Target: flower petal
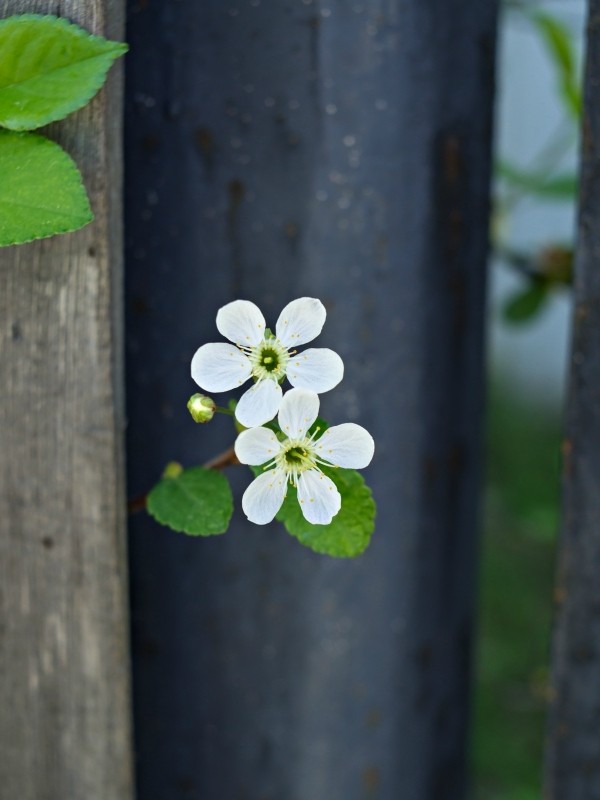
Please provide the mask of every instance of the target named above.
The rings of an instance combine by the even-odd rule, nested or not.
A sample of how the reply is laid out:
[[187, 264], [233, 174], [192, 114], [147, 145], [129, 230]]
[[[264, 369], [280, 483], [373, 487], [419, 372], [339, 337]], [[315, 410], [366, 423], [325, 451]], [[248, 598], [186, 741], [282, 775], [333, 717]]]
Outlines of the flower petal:
[[237, 438], [234, 446], [236, 455], [239, 461], [244, 464], [253, 465], [260, 465], [272, 460], [281, 448], [281, 446], [274, 432], [269, 429], [262, 427], [255, 427], [242, 432]]
[[298, 479], [298, 488], [297, 493], [302, 513], [307, 521], [313, 524], [328, 525], [341, 508], [341, 496], [332, 480], [317, 469], [311, 469], [301, 474]]
[[370, 434], [362, 427], [354, 423], [344, 423], [327, 429], [321, 437], [313, 443], [314, 449], [321, 458], [337, 466], [355, 469], [360, 469], [366, 467], [372, 459], [374, 452], [374, 441]]
[[245, 346], [257, 345], [263, 338], [266, 324], [263, 314], [255, 304], [246, 300], [236, 300], [220, 308], [217, 314], [216, 321], [217, 328], [221, 334], [234, 343]]
[[204, 345], [197, 350], [192, 360], [191, 367], [191, 374], [194, 381], [202, 388], [207, 391], [216, 392], [228, 391], [241, 385], [251, 376], [251, 364], [248, 358], [237, 348], [232, 345], [224, 343], [210, 343]]
[[319, 409], [319, 398], [315, 392], [298, 388], [294, 388], [285, 393], [281, 402], [278, 419], [281, 430], [291, 439], [303, 438], [317, 417]]
[[285, 473], [280, 469], [274, 469], [266, 472], [257, 477], [247, 488], [242, 498], [242, 507], [248, 519], [255, 524], [263, 525], [272, 521], [282, 504], [287, 492], [287, 481]]
[[277, 413], [280, 406], [282, 395], [282, 389], [276, 381], [271, 379], [265, 379], [258, 382], [242, 395], [236, 407], [235, 414], [238, 421], [247, 428], [259, 426], [273, 419]]
[[286, 375], [292, 386], [311, 390], [317, 393], [321, 393], [331, 390], [342, 380], [344, 372], [343, 362], [338, 354], [328, 348], [312, 348], [291, 357], [286, 369]]
[[304, 297], [293, 301], [286, 305], [279, 317], [276, 324], [276, 336], [286, 348], [311, 341], [320, 334], [326, 319], [326, 311], [321, 301], [315, 298]]

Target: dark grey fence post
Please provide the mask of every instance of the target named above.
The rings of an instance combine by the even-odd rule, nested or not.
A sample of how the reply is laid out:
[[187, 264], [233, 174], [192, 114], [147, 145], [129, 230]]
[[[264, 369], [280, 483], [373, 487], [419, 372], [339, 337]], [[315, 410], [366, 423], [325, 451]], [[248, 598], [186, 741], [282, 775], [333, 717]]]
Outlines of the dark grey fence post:
[[[129, 657], [125, 531], [126, 515], [123, 454], [124, 412], [122, 361], [122, 228], [121, 175], [122, 73], [118, 64], [112, 71], [106, 88], [84, 109], [52, 129], [52, 135], [63, 143], [82, 169], [96, 220], [79, 232], [0, 251], [0, 796], [9, 800], [129, 800], [133, 797], [130, 728]], [[92, 31], [122, 39], [125, 5], [118, 0], [36, 0], [0, 0], [0, 18], [19, 13], [49, 13], [64, 16]]]
[[600, 797], [600, 413], [600, 8], [600, 1], [590, 0], [589, 6], [582, 148], [582, 161], [577, 253], [575, 264], [575, 303], [565, 438], [563, 444], [563, 510], [556, 595], [558, 614], [554, 638], [546, 770], [546, 799], [551, 800], [595, 800]]
[[[321, 404], [331, 421], [358, 420], [374, 433], [377, 455], [367, 475], [379, 504], [378, 528], [368, 554], [354, 562], [338, 562], [306, 552], [277, 525], [261, 530], [238, 517], [227, 536], [213, 541], [188, 540], [138, 516], [132, 523], [133, 642], [140, 800], [171, 798], [317, 800], [464, 798], [465, 751], [477, 534], [483, 365], [483, 322], [493, 84], [495, 1], [312, 0], [149, 3], [130, 4], [126, 138], [127, 188], [129, 467], [132, 494], [147, 489], [170, 458], [198, 464], [222, 448], [231, 426], [222, 418], [199, 430], [188, 417], [184, 403], [195, 388], [188, 376], [190, 357], [202, 342], [218, 340], [213, 318], [218, 306], [237, 297], [253, 299], [273, 322], [284, 303], [302, 294], [320, 297], [331, 312], [320, 343], [337, 349], [346, 360], [347, 380]], [[239, 489], [249, 480], [240, 470]]]

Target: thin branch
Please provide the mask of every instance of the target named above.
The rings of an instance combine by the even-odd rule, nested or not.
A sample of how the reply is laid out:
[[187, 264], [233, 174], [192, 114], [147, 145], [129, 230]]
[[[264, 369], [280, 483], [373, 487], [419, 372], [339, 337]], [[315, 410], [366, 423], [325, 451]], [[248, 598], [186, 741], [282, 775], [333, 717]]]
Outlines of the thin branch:
[[143, 494], [128, 500], [128, 514], [131, 515], [140, 512], [146, 508], [147, 498], [147, 494]]
[[235, 453], [233, 445], [226, 450], [212, 459], [203, 464], [204, 469], [222, 469], [227, 466], [236, 465], [240, 464]]

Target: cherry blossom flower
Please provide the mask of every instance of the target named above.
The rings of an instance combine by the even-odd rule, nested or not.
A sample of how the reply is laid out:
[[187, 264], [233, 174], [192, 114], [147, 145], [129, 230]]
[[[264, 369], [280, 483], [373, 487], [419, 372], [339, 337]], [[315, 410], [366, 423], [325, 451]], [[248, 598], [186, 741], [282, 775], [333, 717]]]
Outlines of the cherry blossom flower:
[[326, 348], [311, 348], [298, 353], [293, 348], [311, 341], [321, 333], [326, 317], [326, 311], [319, 299], [304, 297], [290, 302], [282, 311], [277, 321], [274, 336], [267, 334], [264, 316], [255, 304], [246, 300], [236, 300], [218, 310], [216, 321], [218, 332], [235, 344], [217, 343], [204, 344], [194, 355], [191, 367], [192, 377], [201, 388], [210, 392], [224, 392], [238, 387], [251, 378], [255, 381], [254, 385], [241, 396], [235, 414], [240, 423], [248, 428], [261, 425], [274, 418], [279, 409], [283, 393], [280, 385], [285, 376], [293, 386], [319, 393], [331, 390], [342, 380], [344, 368], [338, 353]]
[[366, 467], [374, 455], [374, 440], [365, 429], [355, 423], [346, 423], [328, 428], [320, 438], [315, 438], [319, 431], [309, 436], [308, 431], [315, 421], [319, 410], [319, 399], [316, 393], [295, 387], [283, 396], [278, 417], [279, 426], [286, 438], [281, 442], [270, 428], [258, 427], [241, 432], [235, 443], [235, 453], [241, 463], [255, 466], [264, 465], [264, 472], [249, 485], [242, 498], [242, 507], [249, 520], [257, 524], [266, 524], [272, 521], [283, 503], [290, 483], [295, 486], [302, 513], [309, 523], [328, 525], [341, 508], [341, 497], [333, 481], [321, 471], [320, 465], [358, 469]]

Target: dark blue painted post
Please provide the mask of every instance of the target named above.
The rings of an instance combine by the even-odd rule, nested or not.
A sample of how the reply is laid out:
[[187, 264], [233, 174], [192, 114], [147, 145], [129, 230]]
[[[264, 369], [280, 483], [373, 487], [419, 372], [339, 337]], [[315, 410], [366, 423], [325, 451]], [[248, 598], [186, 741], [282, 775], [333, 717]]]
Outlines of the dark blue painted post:
[[[142, 491], [156, 479], [168, 459], [200, 464], [233, 440], [226, 418], [200, 429], [189, 420], [184, 403], [195, 388], [188, 376], [190, 358], [199, 344], [220, 339], [213, 322], [217, 307], [239, 296], [257, 302], [272, 323], [286, 301], [305, 294], [322, 298], [330, 313], [320, 344], [341, 352], [348, 376], [338, 390], [322, 399], [323, 414], [333, 421], [358, 420], [374, 433], [378, 452], [367, 474], [379, 504], [378, 528], [368, 554], [354, 562], [335, 561], [306, 552], [276, 524], [263, 530], [237, 518], [227, 536], [199, 542], [161, 529], [141, 515], [132, 522], [133, 635], [139, 800], [194, 798], [209, 800], [354, 800], [360, 798], [454, 800], [465, 796], [465, 753], [477, 535], [483, 364], [483, 326], [493, 80], [495, 4], [492, 0], [328, 0], [243, 0], [157, 3], [139, 0], [130, 4], [126, 151], [127, 159], [128, 382], [130, 493]], [[239, 493], [250, 477], [238, 467]]]
[[565, 438], [563, 445], [563, 509], [556, 594], [558, 613], [554, 639], [547, 752], [545, 797], [549, 800], [595, 800], [600, 797], [600, 418], [598, 411], [600, 392], [600, 154], [600, 1], [590, 0], [589, 6], [583, 130], [581, 184], [577, 234], [578, 241], [575, 265], [575, 303]]

